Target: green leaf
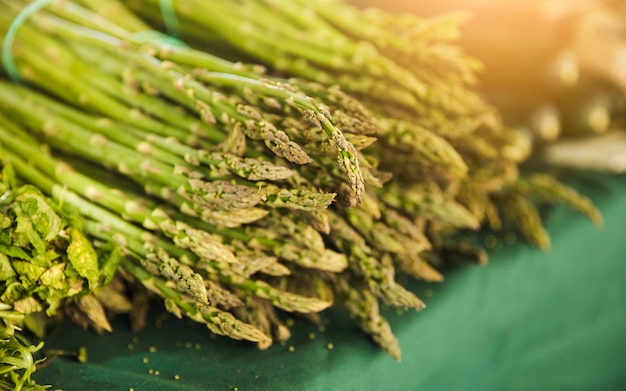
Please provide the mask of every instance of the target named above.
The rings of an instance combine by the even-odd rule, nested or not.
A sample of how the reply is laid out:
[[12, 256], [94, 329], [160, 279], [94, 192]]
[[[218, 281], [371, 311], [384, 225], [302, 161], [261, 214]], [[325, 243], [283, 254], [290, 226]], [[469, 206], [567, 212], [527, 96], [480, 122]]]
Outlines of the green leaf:
[[87, 279], [90, 288], [92, 289], [96, 287], [100, 279], [100, 273], [97, 254], [90, 242], [80, 231], [70, 228], [67, 230], [70, 235], [70, 242], [67, 249], [68, 258], [71, 264], [81, 277]]
[[50, 251], [48, 251], [44, 253], [39, 253], [34, 256], [31, 260], [30, 262], [36, 265], [44, 268], [48, 268], [52, 266], [53, 264], [48, 258], [48, 256]]
[[17, 187], [16, 185], [15, 174], [12, 166], [8, 164], [4, 166], [0, 175], [3, 184], [5, 188], [13, 189]]
[[39, 312], [43, 310], [41, 303], [34, 298], [29, 296], [14, 302], [13, 305], [14, 309], [19, 312], [25, 314], [30, 314], [35, 312]]
[[71, 297], [76, 295], [82, 293], [85, 287], [85, 281], [74, 268], [71, 263], [67, 263], [65, 271], [66, 283], [65, 281], [67, 290], [66, 295], [67, 297]]
[[0, 244], [0, 253], [12, 258], [17, 258], [26, 261], [30, 261], [32, 258], [25, 250], [19, 247], [15, 246], [7, 246], [3, 244]]
[[29, 285], [36, 285], [40, 277], [46, 270], [44, 267], [39, 266], [27, 261], [14, 260], [12, 264], [14, 269], [20, 277], [20, 279]]
[[[2, 231], [8, 228], [12, 225], [12, 221], [10, 218], [10, 217], [3, 213], [3, 214], [0, 215], [0, 231]], [[2, 196], [1, 191], [0, 189], [0, 197]]]
[[65, 278], [65, 273], [64, 275], [65, 268], [65, 264], [61, 263], [51, 267], [47, 270], [41, 275], [39, 280], [41, 284], [58, 290], [62, 290], [64, 286]]
[[1, 303], [12, 303], [15, 301], [20, 299], [26, 290], [22, 283], [14, 281], [7, 284], [0, 298]]
[[63, 228], [63, 221], [59, 215], [48, 202], [47, 200], [36, 188], [26, 185], [19, 190], [24, 191], [17, 197], [15, 201], [22, 203], [22, 207], [27, 215], [33, 222], [34, 227], [39, 234], [43, 236], [44, 240], [49, 241], [58, 236]]
[[12, 268], [11, 263], [8, 257], [0, 252], [0, 281], [6, 281], [16, 276], [16, 271]]
[[100, 271], [101, 279], [100, 284], [104, 286], [108, 285], [112, 280], [120, 264], [123, 255], [121, 247], [112, 242], [109, 242], [100, 247], [98, 253], [100, 261], [101, 259]]
[[11, 235], [8, 244], [18, 247], [27, 249], [32, 246], [32, 240], [39, 242], [43, 243], [39, 237], [39, 240], [35, 237], [31, 240], [31, 235], [38, 236], [32, 227], [28, 219], [23, 217], [21, 218], [16, 218], [17, 227], [11, 231]]
[[63, 226], [63, 221], [36, 188], [29, 186], [24, 186], [20, 189], [20, 193], [16, 198], [12, 208], [13, 213], [15, 213], [17, 226], [15, 230], [13, 239], [16, 245], [25, 247], [29, 244], [33, 246], [38, 254], [46, 253], [47, 243], [59, 235]]
[[40, 339], [43, 339], [46, 333], [46, 329], [47, 323], [46, 325], [47, 318], [43, 312], [34, 312], [25, 316], [23, 320], [24, 326], [31, 332]]
[[32, 355], [42, 348], [43, 344], [33, 345], [17, 332], [12, 329], [0, 326], [0, 389], [4, 390], [45, 391], [49, 386], [41, 386], [29, 377], [37, 370], [36, 365], [38, 362]]
[[42, 259], [42, 265], [50, 266], [55, 263], [53, 262], [56, 260], [60, 258], [61, 257], [61, 253], [60, 253], [55, 249], [48, 249], [45, 254], [41, 254], [40, 256]]
[[63, 290], [58, 290], [51, 288], [47, 287], [40, 295], [45, 298], [45, 301], [47, 306], [46, 311], [46, 315], [50, 316], [54, 316], [59, 308], [63, 303], [67, 301], [68, 297], [71, 297], [67, 293], [69, 288], [67, 284]]
[[[12, 235], [12, 230], [8, 229], [3, 229], [5, 230], [0, 230], [0, 246], [5, 246], [5, 247], [9, 245], [13, 246], [14, 244], [11, 239]], [[1, 213], [7, 213], [3, 211], [2, 211]], [[8, 216], [4, 216], [6, 217], [10, 219]], [[12, 221], [11, 219], [11, 223], [12, 225]], [[1, 248], [0, 251], [2, 251]]]
[[13, 232], [12, 241], [17, 246], [26, 248], [30, 245], [32, 245], [37, 253], [43, 253], [46, 249], [46, 244], [34, 227], [29, 216], [23, 211], [22, 207], [18, 204], [13, 206], [13, 210], [16, 215], [16, 220], [17, 226]]

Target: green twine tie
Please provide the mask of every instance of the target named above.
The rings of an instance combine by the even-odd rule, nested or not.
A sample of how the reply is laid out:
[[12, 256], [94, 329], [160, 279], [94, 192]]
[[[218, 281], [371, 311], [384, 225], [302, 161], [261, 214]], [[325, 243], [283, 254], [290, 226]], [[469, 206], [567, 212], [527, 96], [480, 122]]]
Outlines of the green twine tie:
[[26, 20], [36, 12], [53, 1], [51, 0], [36, 0], [24, 8], [15, 18], [12, 22], [4, 38], [1, 57], [2, 57], [2, 64], [9, 78], [15, 82], [20, 82], [21, 78], [17, 69], [12, 53], [12, 47], [17, 31]]
[[[1, 57], [3, 67], [11, 80], [15, 82], [22, 82], [12, 52], [12, 47], [18, 30], [25, 21], [40, 9], [46, 6], [54, 0], [35, 0], [24, 8], [14, 19], [9, 27], [3, 41]], [[159, 2], [165, 25], [169, 35], [160, 33], [156, 31], [149, 31], [137, 33], [134, 36], [141, 41], [157, 41], [178, 46], [186, 46], [183, 42], [177, 39], [180, 34], [180, 27], [178, 19], [176, 15], [172, 0], [160, 0]]]
[[159, 2], [164, 23], [167, 31], [170, 36], [177, 38], [179, 38], [180, 34], [180, 25], [173, 4], [173, 0], [160, 0]]

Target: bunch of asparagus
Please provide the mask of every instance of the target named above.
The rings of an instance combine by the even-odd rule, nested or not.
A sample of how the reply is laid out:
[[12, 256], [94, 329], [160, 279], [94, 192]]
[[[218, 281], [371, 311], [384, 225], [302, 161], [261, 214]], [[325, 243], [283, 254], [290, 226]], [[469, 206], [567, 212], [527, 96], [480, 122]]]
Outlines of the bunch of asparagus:
[[[483, 100], [475, 88], [477, 61], [463, 54], [455, 42], [461, 35], [460, 26], [469, 16], [464, 13], [448, 14], [433, 18], [422, 18], [409, 14], [393, 14], [374, 8], [360, 9], [339, 0], [325, 0], [285, 2], [266, 0], [244, 1], [197, 1], [173, 2], [178, 24], [174, 27], [155, 0], [132, 0], [128, 5], [155, 27], [173, 30], [198, 47], [218, 53], [227, 58], [247, 58], [266, 65], [272, 74], [314, 80], [324, 85], [336, 85], [362, 102], [378, 119], [377, 142], [362, 152], [380, 169], [393, 175], [393, 182], [374, 192], [386, 203], [400, 209], [404, 215], [434, 218], [436, 225], [451, 223], [455, 227], [474, 228], [484, 223], [497, 230], [503, 226], [500, 216], [512, 204], [499, 204], [517, 191], [518, 166], [530, 156], [533, 141], [530, 135], [504, 126], [496, 110]], [[526, 238], [547, 248], [544, 232], [536, 227], [527, 231]], [[428, 210], [440, 196], [447, 201], [446, 210]], [[558, 186], [542, 178], [538, 181], [532, 180], [533, 186], [543, 187]], [[455, 202], [471, 213], [471, 217], [452, 206]], [[594, 214], [588, 205], [583, 208]]]
[[[379, 313], [379, 302], [398, 308], [424, 308], [422, 301], [396, 281], [397, 271], [430, 282], [444, 279], [436, 267], [461, 259], [486, 262], [485, 249], [455, 239], [458, 229], [499, 228], [511, 221], [535, 245], [546, 249], [550, 244], [534, 202], [567, 202], [599, 223], [600, 216], [589, 200], [546, 175], [518, 177], [518, 164], [530, 154], [524, 138], [501, 124], [496, 112], [471, 91], [474, 63], [459, 53], [448, 41], [457, 35], [456, 17], [430, 21], [354, 9], [340, 2], [305, 2], [223, 1], [176, 3], [175, 12], [185, 27], [212, 36], [211, 43], [192, 36], [189, 41], [206, 45], [197, 50], [152, 29], [119, 1], [56, 1], [29, 17], [17, 33], [10, 51], [23, 84], [0, 83], [0, 144], [4, 161], [15, 169], [20, 179], [39, 188], [58, 204], [71, 205], [82, 217], [85, 232], [98, 243], [112, 243], [123, 251], [118, 275], [107, 287], [95, 289], [94, 298], [109, 311], [129, 312], [129, 285], [138, 283], [162, 298], [170, 312], [205, 324], [214, 333], [255, 342], [262, 348], [290, 337], [279, 311], [302, 313], [315, 321], [320, 311], [332, 305], [344, 305], [373, 340], [399, 360], [401, 352], [386, 320]], [[0, 1], [0, 26], [9, 26], [26, 4], [21, 0]], [[144, 17], [163, 12], [151, 2], [133, 2]], [[269, 69], [251, 63], [264, 62]]]

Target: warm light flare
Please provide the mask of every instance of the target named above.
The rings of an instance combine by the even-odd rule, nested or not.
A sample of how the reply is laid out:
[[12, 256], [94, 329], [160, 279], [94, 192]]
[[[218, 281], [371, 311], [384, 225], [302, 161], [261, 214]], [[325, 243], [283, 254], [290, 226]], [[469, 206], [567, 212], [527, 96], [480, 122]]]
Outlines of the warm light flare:
[[509, 124], [530, 128], [540, 142], [554, 142], [561, 136], [603, 133], [614, 128], [624, 128], [624, 92], [626, 88], [626, 2], [599, 0], [513, 0], [509, 1], [489, 0], [393, 1], [371, 0], [353, 0], [360, 5], [381, 7], [428, 17], [458, 10], [469, 11], [473, 16], [464, 26], [459, 43], [467, 53], [479, 59], [484, 65], [484, 70], [480, 75], [482, 90], [491, 102], [498, 107]]

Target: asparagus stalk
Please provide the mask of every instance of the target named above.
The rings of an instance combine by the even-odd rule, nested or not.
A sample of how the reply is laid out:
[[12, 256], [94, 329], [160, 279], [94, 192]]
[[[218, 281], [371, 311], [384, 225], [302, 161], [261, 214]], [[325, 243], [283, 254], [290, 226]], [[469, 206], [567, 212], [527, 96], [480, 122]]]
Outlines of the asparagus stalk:
[[[136, 278], [151, 290], [168, 300], [182, 313], [191, 319], [200, 323], [206, 324], [209, 330], [215, 334], [228, 336], [233, 339], [246, 340], [257, 343], [261, 346], [265, 346], [271, 341], [268, 336], [256, 328], [238, 320], [231, 314], [227, 312], [221, 311], [215, 307], [205, 306], [198, 307], [187, 301], [176, 291], [171, 288], [162, 280], [146, 272], [146, 270], [136, 265], [133, 261], [127, 259], [123, 261], [123, 267]], [[176, 310], [170, 308], [170, 311], [176, 312]]]

